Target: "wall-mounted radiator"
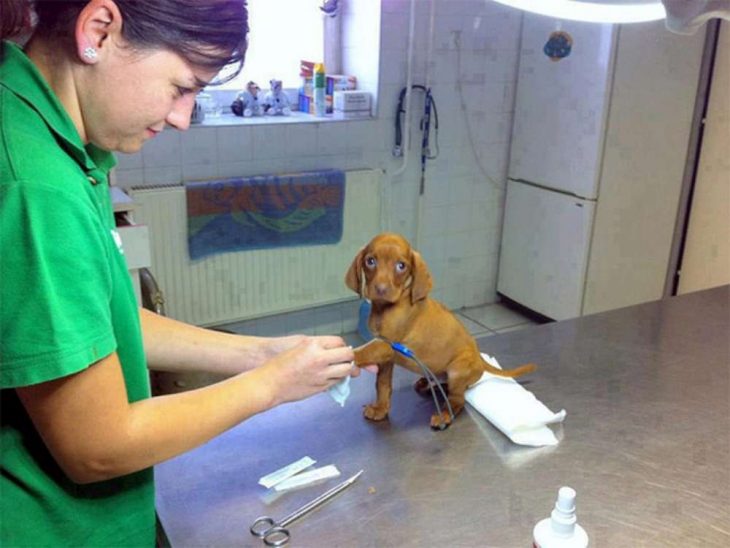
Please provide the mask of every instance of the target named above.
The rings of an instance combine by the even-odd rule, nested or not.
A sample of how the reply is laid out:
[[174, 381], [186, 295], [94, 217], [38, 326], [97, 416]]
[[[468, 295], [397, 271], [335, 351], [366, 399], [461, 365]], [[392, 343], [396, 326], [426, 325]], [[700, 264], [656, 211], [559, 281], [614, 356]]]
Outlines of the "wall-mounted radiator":
[[352, 260], [361, 247], [382, 229], [381, 212], [381, 172], [377, 170], [346, 171], [342, 238], [338, 244], [231, 252], [191, 261], [188, 254], [186, 192], [183, 185], [131, 189], [130, 193], [136, 204], [135, 221], [149, 226], [151, 253], [151, 269], [164, 295], [167, 315], [196, 325], [209, 326], [340, 302], [356, 296], [344, 286], [344, 275]]

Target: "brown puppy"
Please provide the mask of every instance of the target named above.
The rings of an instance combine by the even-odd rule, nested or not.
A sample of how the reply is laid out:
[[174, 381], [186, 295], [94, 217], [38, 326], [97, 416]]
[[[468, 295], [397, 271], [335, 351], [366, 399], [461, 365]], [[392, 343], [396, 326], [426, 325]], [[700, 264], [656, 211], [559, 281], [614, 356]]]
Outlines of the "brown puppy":
[[[534, 371], [536, 366], [528, 364], [509, 371], [494, 368], [483, 360], [476, 343], [460, 321], [443, 305], [427, 296], [433, 285], [430, 273], [419, 253], [413, 250], [406, 239], [395, 233], [382, 233], [373, 238], [355, 257], [345, 277], [346, 286], [371, 301], [371, 311], [368, 321], [368, 327], [374, 336], [404, 344], [436, 375], [446, 375], [449, 401], [455, 417], [464, 408], [464, 391], [479, 379], [485, 371], [504, 377], [515, 377]], [[383, 340], [375, 339], [355, 349], [355, 363], [361, 366], [376, 363], [379, 367], [376, 386], [377, 400], [364, 408], [364, 417], [376, 421], [386, 419], [390, 408], [393, 365], [398, 364], [418, 374], [421, 370], [416, 363], [396, 352]], [[446, 408], [441, 415], [435, 413], [431, 419], [431, 426], [435, 428], [450, 424], [451, 419]], [[414, 386], [422, 394], [428, 389], [428, 381], [422, 377]]]

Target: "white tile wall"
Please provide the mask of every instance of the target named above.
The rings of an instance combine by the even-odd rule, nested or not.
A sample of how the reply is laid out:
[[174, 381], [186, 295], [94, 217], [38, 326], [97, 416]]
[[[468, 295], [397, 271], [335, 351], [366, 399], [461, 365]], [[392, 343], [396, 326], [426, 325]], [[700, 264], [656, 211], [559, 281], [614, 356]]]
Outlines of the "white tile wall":
[[182, 136], [179, 132], [171, 130], [167, 130], [160, 133], [157, 137], [146, 144], [141, 153], [142, 158], [142, 162], [145, 168], [155, 168], [175, 166], [179, 166], [182, 160], [181, 149]]
[[215, 165], [218, 161], [218, 132], [225, 128], [201, 127], [194, 130], [183, 133], [181, 137], [181, 143], [182, 161], [183, 165]]
[[[503, 198], [508, 156], [521, 17], [519, 12], [487, 0], [437, 0], [430, 79], [438, 109], [440, 156], [428, 163], [419, 246], [435, 278], [435, 296], [453, 309], [496, 301], [496, 259], [499, 244]], [[297, 124], [286, 123], [254, 126], [194, 127], [182, 134], [166, 129], [138, 155], [120, 155], [116, 181], [121, 185], [252, 175], [286, 170], [383, 168], [390, 199], [388, 228], [401, 232], [415, 242], [417, 226], [420, 141], [419, 120], [423, 97], [414, 93], [411, 159], [407, 171], [396, 178], [391, 175], [401, 164], [391, 154], [394, 137], [393, 126], [398, 93], [405, 84], [410, 0], [381, 0], [380, 9], [374, 0], [349, 0], [343, 15], [343, 70], [357, 75], [361, 84], [379, 92], [376, 120]], [[414, 83], [425, 83], [430, 1], [416, 0], [417, 11]], [[380, 31], [379, 61], [374, 58], [378, 53], [373, 27]], [[346, 320], [341, 317], [324, 324], [337, 325]], [[455, 32], [462, 46], [457, 55]], [[467, 109], [463, 112], [459, 86]], [[362, 234], [364, 244], [373, 234]]]

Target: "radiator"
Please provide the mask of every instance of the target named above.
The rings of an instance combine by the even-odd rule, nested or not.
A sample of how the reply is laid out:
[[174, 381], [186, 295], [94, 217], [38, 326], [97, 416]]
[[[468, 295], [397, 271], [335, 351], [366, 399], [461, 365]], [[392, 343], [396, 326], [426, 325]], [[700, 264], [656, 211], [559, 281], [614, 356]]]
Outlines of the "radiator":
[[131, 189], [130, 194], [135, 201], [134, 222], [149, 226], [151, 254], [151, 269], [163, 293], [168, 316], [197, 325], [207, 326], [248, 319], [340, 302], [353, 298], [354, 294], [344, 286], [344, 275], [356, 253], [372, 236], [381, 231], [381, 170], [361, 170], [346, 172], [343, 236], [338, 244], [245, 251], [221, 254], [196, 261], [189, 260], [187, 246], [187, 223], [185, 189], [182, 185]]

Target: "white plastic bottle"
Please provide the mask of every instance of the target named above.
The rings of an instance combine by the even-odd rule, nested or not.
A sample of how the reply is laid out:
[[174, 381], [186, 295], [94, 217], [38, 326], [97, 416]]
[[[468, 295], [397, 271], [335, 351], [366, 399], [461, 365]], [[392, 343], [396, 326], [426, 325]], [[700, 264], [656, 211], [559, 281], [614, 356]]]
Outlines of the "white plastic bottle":
[[542, 520], [536, 525], [533, 531], [533, 548], [584, 548], [588, 546], [588, 536], [586, 532], [577, 522], [575, 508], [576, 491], [569, 487], [560, 487], [555, 507], [550, 517]]

